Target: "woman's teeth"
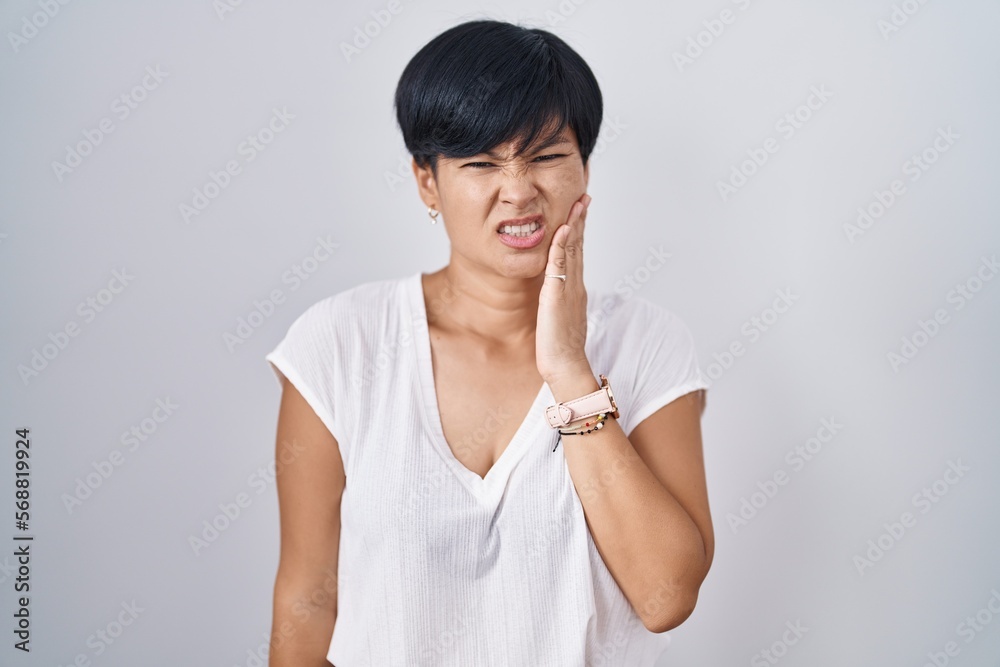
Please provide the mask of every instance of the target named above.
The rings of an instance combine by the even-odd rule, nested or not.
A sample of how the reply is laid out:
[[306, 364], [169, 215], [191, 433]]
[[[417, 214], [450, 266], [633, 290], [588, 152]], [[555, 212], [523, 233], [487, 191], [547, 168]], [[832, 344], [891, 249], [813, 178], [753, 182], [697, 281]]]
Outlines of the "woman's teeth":
[[513, 236], [529, 236], [533, 233], [540, 227], [539, 223], [533, 222], [526, 225], [516, 226], [512, 226], [508, 225], [501, 228], [500, 231], [505, 234]]

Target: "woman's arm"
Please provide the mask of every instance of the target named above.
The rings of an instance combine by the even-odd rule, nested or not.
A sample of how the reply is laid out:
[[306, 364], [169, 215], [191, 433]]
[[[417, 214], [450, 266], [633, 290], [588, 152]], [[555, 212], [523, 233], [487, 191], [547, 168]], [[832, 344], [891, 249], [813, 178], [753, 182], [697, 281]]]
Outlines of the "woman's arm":
[[337, 441], [292, 383], [285, 379], [277, 425], [276, 462], [276, 479], [280, 517], [280, 559], [274, 587], [272, 633], [269, 665], [273, 667], [326, 667], [330, 665], [326, 658], [336, 619], [337, 572], [340, 529], [340, 502], [346, 479]]
[[[610, 419], [601, 430], [582, 436], [567, 436], [563, 442], [568, 468], [578, 492], [594, 542], [614, 579], [649, 631], [661, 633], [679, 626], [693, 613], [700, 587], [712, 564], [714, 553], [714, 533], [709, 507], [702, 448], [700, 421], [705, 406], [703, 389], [683, 395], [646, 418], [626, 437], [617, 419]], [[551, 384], [556, 401], [566, 401], [596, 390], [599, 385], [591, 373], [577, 379]]]

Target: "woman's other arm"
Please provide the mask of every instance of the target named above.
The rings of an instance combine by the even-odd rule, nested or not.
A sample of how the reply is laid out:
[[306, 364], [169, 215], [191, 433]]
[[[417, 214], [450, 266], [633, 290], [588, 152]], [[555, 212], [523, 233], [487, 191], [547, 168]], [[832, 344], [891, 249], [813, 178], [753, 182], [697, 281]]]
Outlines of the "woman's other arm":
[[285, 379], [278, 419], [276, 451], [277, 488], [280, 518], [280, 559], [274, 587], [270, 667], [328, 667], [327, 654], [337, 615], [337, 576], [340, 529], [340, 505], [346, 479], [337, 441], [292, 383]]

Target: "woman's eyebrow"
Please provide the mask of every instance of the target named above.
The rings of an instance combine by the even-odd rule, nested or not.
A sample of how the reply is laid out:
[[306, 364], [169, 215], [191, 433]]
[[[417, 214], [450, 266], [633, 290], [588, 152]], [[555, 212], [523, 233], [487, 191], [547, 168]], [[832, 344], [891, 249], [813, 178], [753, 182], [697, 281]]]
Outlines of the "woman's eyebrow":
[[[530, 155], [534, 155], [541, 151], [554, 146], [563, 145], [571, 145], [571, 142], [560, 136], [551, 138], [543, 142], [526, 154]], [[492, 151], [484, 151], [483, 154], [498, 160], [502, 159], [502, 157]]]

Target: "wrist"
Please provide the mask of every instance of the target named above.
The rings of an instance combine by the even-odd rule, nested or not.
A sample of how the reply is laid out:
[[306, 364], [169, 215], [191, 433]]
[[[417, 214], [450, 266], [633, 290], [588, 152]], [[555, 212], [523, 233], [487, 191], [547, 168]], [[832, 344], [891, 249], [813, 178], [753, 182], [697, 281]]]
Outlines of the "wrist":
[[563, 427], [560, 427], [560, 431], [574, 432], [593, 427], [600, 420], [599, 415], [593, 415], [588, 417], [580, 418]]
[[594, 392], [600, 389], [600, 384], [588, 364], [586, 367], [576, 369], [550, 378], [546, 381], [557, 403], [566, 402]]

